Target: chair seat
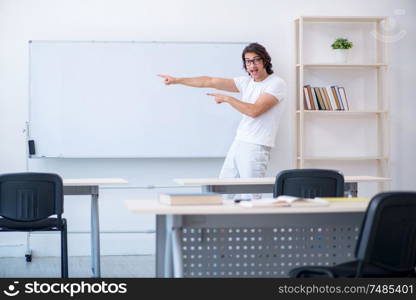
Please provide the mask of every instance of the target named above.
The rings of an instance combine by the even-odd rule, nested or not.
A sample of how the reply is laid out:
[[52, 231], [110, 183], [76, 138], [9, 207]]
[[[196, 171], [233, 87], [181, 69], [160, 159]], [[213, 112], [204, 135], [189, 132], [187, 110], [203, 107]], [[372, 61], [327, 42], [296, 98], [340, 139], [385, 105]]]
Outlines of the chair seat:
[[[330, 277], [332, 274], [332, 277], [355, 277], [358, 264], [358, 260], [354, 261], [348, 262], [332, 267], [302, 267], [296, 268], [290, 271], [289, 274], [290, 277]], [[362, 277], [412, 277], [416, 276], [415, 272], [393, 272], [371, 264], [365, 264], [363, 268], [363, 273]]]
[[50, 218], [34, 221], [15, 221], [10, 219], [4, 218], [0, 218], [0, 230], [3, 231], [14, 230], [21, 231], [31, 231], [52, 229], [57, 228], [55, 229], [61, 228], [65, 222], [65, 219], [61, 219], [61, 222], [59, 222], [58, 218]]

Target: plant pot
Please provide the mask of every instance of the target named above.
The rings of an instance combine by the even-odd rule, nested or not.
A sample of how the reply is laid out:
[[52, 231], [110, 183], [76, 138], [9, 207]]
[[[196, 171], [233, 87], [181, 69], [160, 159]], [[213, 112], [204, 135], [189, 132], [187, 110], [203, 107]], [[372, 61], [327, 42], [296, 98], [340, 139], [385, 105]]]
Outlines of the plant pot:
[[348, 57], [348, 53], [349, 53], [348, 49], [334, 49], [335, 55], [335, 59], [336, 63], [347, 63]]

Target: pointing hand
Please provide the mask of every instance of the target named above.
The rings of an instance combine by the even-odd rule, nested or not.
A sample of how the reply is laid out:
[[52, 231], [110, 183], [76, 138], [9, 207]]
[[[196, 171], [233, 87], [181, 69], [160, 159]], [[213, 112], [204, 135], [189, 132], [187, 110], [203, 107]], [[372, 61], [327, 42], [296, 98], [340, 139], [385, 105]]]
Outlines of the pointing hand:
[[212, 96], [216, 98], [215, 99], [216, 103], [221, 104], [219, 103], [227, 102], [229, 100], [230, 96], [222, 94], [212, 93], [207, 93], [208, 96]]
[[177, 83], [176, 82], [176, 78], [173, 77], [168, 75], [159, 74], [156, 76], [158, 76], [164, 79], [164, 81], [165, 85], [169, 85]]

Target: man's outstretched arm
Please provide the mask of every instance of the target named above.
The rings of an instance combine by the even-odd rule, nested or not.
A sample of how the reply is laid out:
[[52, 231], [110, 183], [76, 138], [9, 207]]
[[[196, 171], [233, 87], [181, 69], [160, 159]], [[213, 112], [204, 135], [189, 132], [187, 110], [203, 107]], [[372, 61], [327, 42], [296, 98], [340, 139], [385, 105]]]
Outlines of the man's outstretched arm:
[[215, 97], [215, 101], [219, 104], [225, 102], [229, 103], [231, 106], [240, 112], [248, 116], [255, 118], [263, 114], [269, 110], [280, 101], [277, 98], [270, 94], [266, 93], [261, 94], [254, 104], [241, 101], [233, 97], [227, 95], [211, 93], [206, 94]]
[[220, 90], [231, 92], [239, 92], [235, 84], [233, 79], [222, 78], [205, 76], [198, 77], [184, 78], [174, 77], [167, 75], [159, 74], [158, 76], [164, 79], [164, 83], [167, 85], [176, 84], [180, 84], [193, 87], [202, 88], [214, 88]]

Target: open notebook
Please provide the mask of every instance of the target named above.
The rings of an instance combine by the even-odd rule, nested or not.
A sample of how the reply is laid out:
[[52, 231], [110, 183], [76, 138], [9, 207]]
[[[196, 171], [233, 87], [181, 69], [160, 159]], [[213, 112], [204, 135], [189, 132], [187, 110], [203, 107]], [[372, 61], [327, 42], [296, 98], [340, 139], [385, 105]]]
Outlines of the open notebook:
[[238, 205], [245, 207], [296, 207], [323, 206], [327, 206], [331, 203], [325, 199], [313, 198], [315, 199], [306, 198], [302, 198], [291, 196], [282, 195], [276, 198], [267, 198], [255, 200], [247, 201], [241, 201]]

